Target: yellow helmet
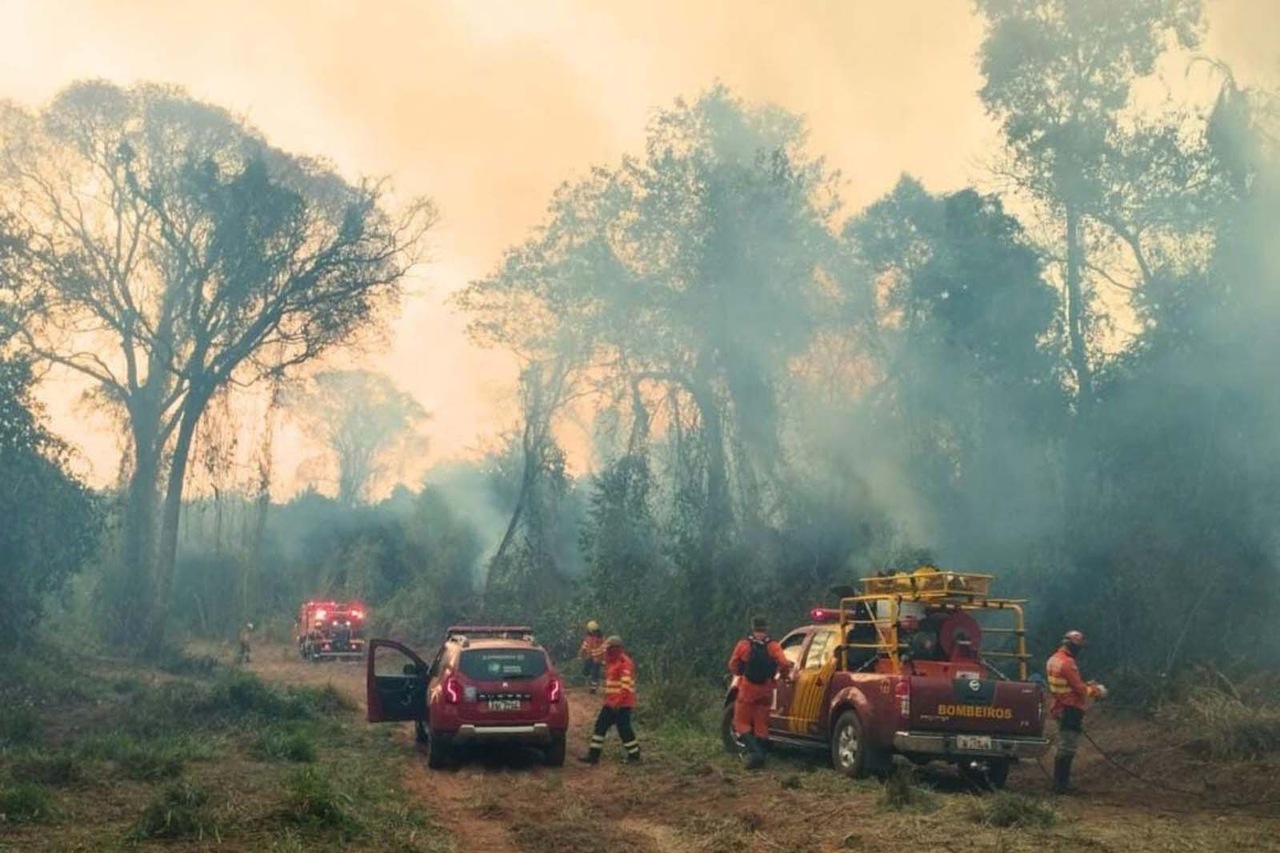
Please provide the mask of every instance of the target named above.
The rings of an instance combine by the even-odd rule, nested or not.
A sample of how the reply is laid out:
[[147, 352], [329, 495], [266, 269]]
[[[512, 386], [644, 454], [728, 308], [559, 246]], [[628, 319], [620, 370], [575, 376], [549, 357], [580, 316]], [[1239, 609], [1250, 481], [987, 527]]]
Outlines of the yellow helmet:
[[596, 620], [592, 619], [586, 623], [586, 629], [591, 632], [597, 631], [599, 630], [599, 626]]

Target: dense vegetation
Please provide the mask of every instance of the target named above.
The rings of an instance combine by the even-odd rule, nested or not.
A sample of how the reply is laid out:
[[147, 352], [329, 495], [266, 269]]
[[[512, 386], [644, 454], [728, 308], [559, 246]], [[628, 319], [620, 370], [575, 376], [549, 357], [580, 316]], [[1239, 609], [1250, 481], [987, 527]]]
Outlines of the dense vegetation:
[[[483, 460], [428, 471], [422, 486], [367, 501], [395, 453], [413, 452], [422, 410], [377, 376], [321, 373], [296, 395], [281, 390], [298, 369], [367, 328], [391, 305], [431, 211], [421, 203], [402, 221], [386, 211], [381, 183], [344, 181], [324, 164], [278, 151], [226, 113], [165, 88], [75, 84], [40, 113], [6, 112], [1, 130], [0, 278], [5, 352], [90, 376], [103, 405], [120, 415], [130, 448], [120, 488], [93, 499], [61, 471], [59, 451], [31, 411], [24, 361], [0, 373], [0, 481], [17, 484], [0, 572], [12, 625], [32, 624], [51, 591], [65, 590], [55, 617], [76, 632], [162, 653], [173, 632], [226, 637], [246, 618], [284, 628], [306, 595], [358, 596], [372, 606], [381, 630], [424, 639], [458, 618], [530, 619], [564, 653], [588, 615], [627, 637], [651, 676], [712, 676], [754, 610], [785, 624], [862, 572], [926, 561], [1000, 575], [1003, 591], [1034, 597], [1039, 652], [1066, 626], [1095, 635], [1096, 666], [1126, 666], [1155, 682], [1197, 660], [1246, 670], [1280, 653], [1280, 404], [1271, 367], [1280, 363], [1280, 260], [1273, 233], [1280, 220], [1280, 181], [1271, 95], [1242, 89], [1225, 69], [1201, 64], [1218, 95], [1150, 104], [1133, 95], [1141, 81], [1187, 63], [1204, 30], [1196, 1], [983, 0], [982, 99], [1005, 138], [991, 181], [939, 194], [907, 175], [880, 200], [852, 214], [840, 201], [840, 177], [808, 146], [803, 117], [743, 100], [721, 85], [655, 112], [642, 151], [562, 185], [537, 230], [455, 299], [479, 344], [504, 348], [520, 359], [519, 421]], [[312, 491], [274, 505], [269, 465], [229, 478], [219, 461], [238, 438], [217, 411], [252, 383], [271, 387], [271, 408], [302, 406], [339, 477], [338, 500]], [[589, 473], [573, 476], [563, 426], [590, 423]], [[77, 222], [63, 194], [91, 197], [106, 214]], [[385, 412], [376, 429], [354, 416]], [[95, 499], [111, 522], [99, 535]]]

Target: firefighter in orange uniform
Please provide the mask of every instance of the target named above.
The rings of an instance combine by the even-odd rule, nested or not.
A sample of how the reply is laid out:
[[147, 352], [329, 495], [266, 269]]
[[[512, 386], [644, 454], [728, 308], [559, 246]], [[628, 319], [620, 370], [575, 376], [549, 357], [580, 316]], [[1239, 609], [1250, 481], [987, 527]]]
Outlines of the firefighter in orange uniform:
[[605, 737], [611, 727], [616, 726], [626, 752], [627, 763], [636, 763], [640, 761], [640, 746], [631, 722], [631, 716], [636, 700], [634, 681], [634, 664], [625, 651], [621, 638], [615, 635], [607, 638], [604, 643], [605, 685], [603, 705], [596, 720], [588, 753], [578, 759], [584, 763], [597, 764], [602, 753]]
[[588, 682], [591, 694], [595, 694], [599, 685], [605, 654], [605, 640], [597, 622], [593, 619], [586, 623], [587, 632], [580, 646], [579, 655], [583, 662], [583, 673]]
[[739, 679], [735, 701], [733, 724], [735, 731], [746, 746], [746, 765], [749, 770], [763, 767], [765, 759], [764, 749], [768, 741], [768, 726], [775, 674], [789, 675], [792, 667], [778, 643], [769, 637], [767, 622], [762, 616], [752, 619], [752, 632], [737, 643], [728, 662], [729, 671]]
[[1057, 721], [1059, 736], [1054, 766], [1053, 791], [1060, 794], [1067, 793], [1072, 765], [1083, 729], [1083, 720], [1087, 707], [1092, 700], [1105, 698], [1108, 693], [1104, 685], [1083, 681], [1076, 658], [1085, 646], [1085, 640], [1081, 631], [1071, 630], [1064, 635], [1060, 648], [1048, 659], [1046, 666], [1047, 683], [1052, 700], [1050, 715]]

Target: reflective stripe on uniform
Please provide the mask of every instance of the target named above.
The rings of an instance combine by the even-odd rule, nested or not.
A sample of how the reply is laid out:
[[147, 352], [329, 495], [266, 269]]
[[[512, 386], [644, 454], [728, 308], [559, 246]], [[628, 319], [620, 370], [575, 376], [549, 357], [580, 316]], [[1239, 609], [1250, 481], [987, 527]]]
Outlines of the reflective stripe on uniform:
[[633, 740], [628, 742], [624, 742], [623, 745], [628, 753], [638, 753], [640, 749], [640, 745], [638, 739]]

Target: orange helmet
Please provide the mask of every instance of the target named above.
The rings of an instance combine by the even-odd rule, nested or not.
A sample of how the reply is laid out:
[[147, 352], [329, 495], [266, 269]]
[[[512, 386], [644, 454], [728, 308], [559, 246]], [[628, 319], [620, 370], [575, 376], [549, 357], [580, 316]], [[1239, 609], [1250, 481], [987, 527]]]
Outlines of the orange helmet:
[[1084, 647], [1086, 643], [1083, 633], [1077, 630], [1069, 630], [1064, 635], [1062, 641], [1064, 644], [1069, 643], [1077, 646]]

